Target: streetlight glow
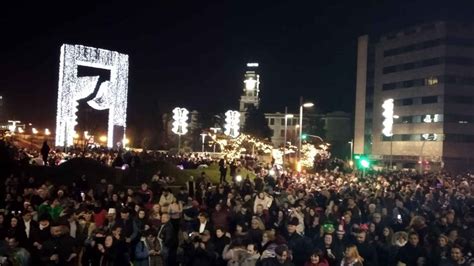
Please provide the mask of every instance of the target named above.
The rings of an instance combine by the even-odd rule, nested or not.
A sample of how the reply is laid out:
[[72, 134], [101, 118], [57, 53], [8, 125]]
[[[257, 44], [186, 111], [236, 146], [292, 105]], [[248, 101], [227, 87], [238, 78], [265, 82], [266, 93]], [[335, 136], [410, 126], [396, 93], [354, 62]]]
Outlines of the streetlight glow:
[[299, 124], [299, 138], [298, 155], [298, 159], [301, 160], [301, 156], [302, 140], [303, 121], [303, 109], [306, 108], [313, 107], [315, 103], [309, 102], [304, 103], [303, 101], [303, 97], [300, 97]]
[[48, 137], [51, 133], [49, 129], [47, 127], [45, 130], [45, 135], [48, 135]]
[[99, 137], [99, 140], [102, 142], [106, 142], [107, 140], [107, 136], [103, 135]]

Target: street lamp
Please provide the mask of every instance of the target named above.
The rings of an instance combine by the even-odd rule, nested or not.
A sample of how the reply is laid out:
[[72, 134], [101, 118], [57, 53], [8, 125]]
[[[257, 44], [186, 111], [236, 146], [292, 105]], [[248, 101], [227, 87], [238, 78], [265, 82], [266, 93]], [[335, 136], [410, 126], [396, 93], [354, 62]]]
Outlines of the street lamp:
[[52, 133], [50, 131], [47, 127], [45, 130], [45, 133], [44, 134], [48, 136]]
[[37, 129], [33, 127], [32, 130], [32, 134], [36, 135], [37, 133], [38, 135], [38, 130]]
[[211, 127], [210, 130], [213, 131], [214, 134], [213, 137], [214, 142], [213, 147], [213, 153], [217, 152], [216, 151], [216, 133], [222, 129], [219, 127]]
[[285, 163], [286, 150], [287, 140], [287, 120], [288, 118], [292, 118], [295, 116], [292, 114], [287, 114], [287, 107], [285, 107], [284, 128], [284, 142], [283, 159], [283, 166]]
[[204, 153], [204, 150], [205, 138], [207, 135], [207, 133], [202, 133], [200, 134], [202, 138], [202, 151], [200, 152]]
[[[393, 153], [393, 131], [390, 137], [390, 156], [389, 167], [391, 171], [392, 169]], [[397, 115], [393, 115], [392, 117], [393, 119], [397, 119], [400, 117]]]
[[349, 163], [352, 168], [353, 164], [353, 140], [352, 140], [348, 142], [350, 145], [350, 158]]
[[99, 141], [102, 142], [106, 142], [107, 140], [107, 136], [105, 135], [103, 135], [99, 137]]
[[298, 156], [298, 160], [301, 160], [301, 154], [302, 140], [303, 116], [303, 108], [309, 108], [314, 106], [314, 103], [311, 102], [303, 103], [303, 97], [300, 97], [299, 123], [299, 139]]

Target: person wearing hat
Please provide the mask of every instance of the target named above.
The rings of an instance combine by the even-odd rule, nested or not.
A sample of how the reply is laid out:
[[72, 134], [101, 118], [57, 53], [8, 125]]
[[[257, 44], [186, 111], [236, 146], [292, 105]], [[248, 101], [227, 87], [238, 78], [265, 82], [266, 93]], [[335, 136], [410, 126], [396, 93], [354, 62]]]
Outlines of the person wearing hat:
[[307, 259], [311, 256], [312, 249], [313, 249], [311, 240], [308, 238], [301, 235], [297, 232], [297, 228], [300, 223], [297, 217], [292, 217], [290, 221], [287, 226], [287, 233], [286, 238], [288, 245], [288, 247], [292, 254], [293, 262], [297, 265], [303, 265]]

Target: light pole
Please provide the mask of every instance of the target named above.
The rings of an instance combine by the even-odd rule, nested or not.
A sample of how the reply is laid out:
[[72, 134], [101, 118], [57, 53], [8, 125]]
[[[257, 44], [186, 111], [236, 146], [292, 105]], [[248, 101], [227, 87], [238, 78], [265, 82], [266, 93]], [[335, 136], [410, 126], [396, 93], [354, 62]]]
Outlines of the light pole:
[[299, 137], [298, 156], [298, 160], [301, 160], [301, 154], [302, 140], [302, 136], [303, 118], [303, 108], [307, 108], [315, 106], [313, 105], [315, 104], [311, 102], [303, 103], [303, 97], [300, 97], [299, 123]]
[[[390, 138], [390, 156], [389, 165], [389, 169], [392, 170], [393, 153], [393, 133], [392, 131]], [[397, 115], [393, 115], [393, 119], [397, 119], [400, 117]]]
[[424, 140], [421, 147], [419, 159], [420, 163], [420, 174], [423, 174], [423, 149], [425, 145], [426, 141], [427, 140]]
[[284, 126], [284, 139], [283, 156], [283, 167], [285, 164], [286, 149], [287, 139], [287, 120], [288, 118], [292, 118], [295, 116], [292, 114], [287, 114], [287, 107], [285, 107], [285, 116], [284, 120], [285, 125]]
[[213, 137], [214, 141], [213, 148], [213, 153], [217, 152], [216, 151], [216, 133], [222, 129], [219, 127], [211, 127], [210, 130], [213, 131], [214, 135]]
[[202, 141], [202, 151], [200, 152], [204, 153], [205, 136], [206, 138], [207, 134], [205, 133], [201, 133]]
[[[348, 142], [350, 145], [350, 160], [349, 162], [353, 164], [353, 160], [352, 162], [353, 158], [353, 140], [352, 140]], [[352, 165], [351, 166], [352, 168]]]

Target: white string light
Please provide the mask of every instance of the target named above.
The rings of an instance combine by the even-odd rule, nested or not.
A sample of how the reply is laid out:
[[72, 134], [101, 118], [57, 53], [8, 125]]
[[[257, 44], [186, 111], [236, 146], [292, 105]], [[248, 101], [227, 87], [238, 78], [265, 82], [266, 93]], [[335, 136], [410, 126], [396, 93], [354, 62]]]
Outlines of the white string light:
[[392, 133], [393, 126], [394, 106], [394, 100], [392, 99], [388, 99], [383, 102], [382, 107], [384, 111], [383, 111], [382, 115], [384, 118], [383, 123], [384, 129], [383, 127], [382, 132], [385, 136], [389, 137], [393, 136], [393, 131]]
[[63, 44], [61, 48], [59, 77], [57, 110], [56, 131], [56, 146], [72, 146], [75, 133], [74, 129], [77, 124], [77, 116], [78, 100], [83, 99], [89, 96], [93, 93], [99, 78], [98, 76], [78, 77], [78, 66], [82, 66], [110, 70], [110, 80], [101, 83], [98, 92], [93, 99], [87, 102], [91, 107], [97, 110], [109, 110], [107, 145], [109, 148], [113, 148], [114, 132], [114, 127], [117, 126], [123, 127], [123, 136], [117, 136], [121, 139], [125, 136], [128, 83], [128, 68], [129, 62], [128, 55], [103, 49], [78, 45], [73, 45]]
[[240, 126], [240, 114], [238, 111], [228, 110], [225, 114], [226, 118], [225, 119], [226, 124], [224, 125], [225, 131], [224, 133], [229, 136], [233, 138], [235, 138], [241, 133], [239, 132]]
[[187, 127], [188, 125], [187, 121], [189, 112], [188, 110], [184, 108], [177, 107], [173, 109], [173, 115], [172, 132], [178, 135], [185, 135], [188, 131]]

